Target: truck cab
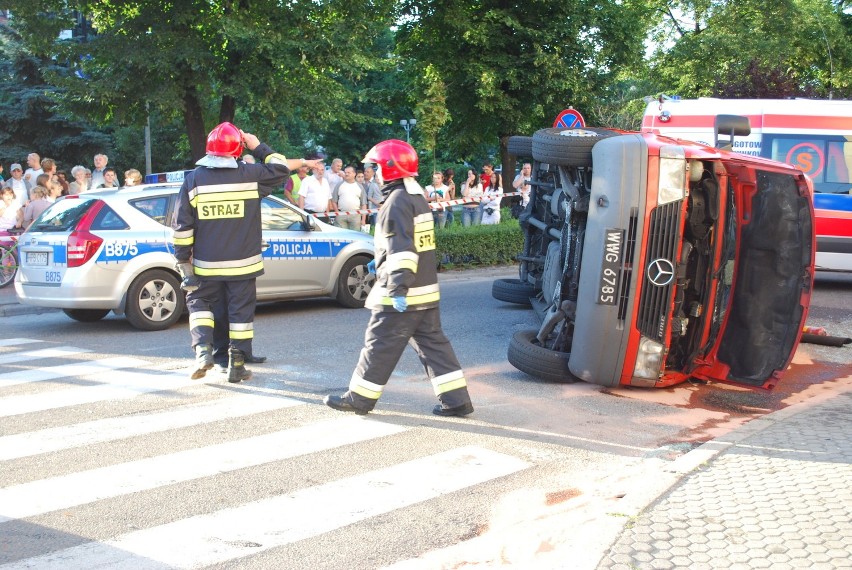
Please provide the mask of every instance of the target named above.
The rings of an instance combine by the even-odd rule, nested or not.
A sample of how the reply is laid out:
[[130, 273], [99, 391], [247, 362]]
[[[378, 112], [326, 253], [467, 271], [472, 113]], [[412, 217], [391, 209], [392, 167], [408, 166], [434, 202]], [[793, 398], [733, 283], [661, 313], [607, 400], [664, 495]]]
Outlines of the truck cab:
[[[501, 300], [531, 303], [541, 318], [539, 329], [515, 333], [507, 357], [520, 370], [547, 380], [566, 382], [581, 380], [605, 386], [667, 387], [693, 378], [767, 389], [775, 386], [796, 350], [807, 314], [813, 279], [815, 243], [811, 180], [801, 171], [785, 164], [652, 133], [630, 133], [596, 129], [542, 129], [531, 138], [533, 177], [530, 203], [519, 219], [526, 238], [520, 258], [519, 279], [494, 284], [493, 295]], [[720, 127], [738, 131], [737, 121]]]

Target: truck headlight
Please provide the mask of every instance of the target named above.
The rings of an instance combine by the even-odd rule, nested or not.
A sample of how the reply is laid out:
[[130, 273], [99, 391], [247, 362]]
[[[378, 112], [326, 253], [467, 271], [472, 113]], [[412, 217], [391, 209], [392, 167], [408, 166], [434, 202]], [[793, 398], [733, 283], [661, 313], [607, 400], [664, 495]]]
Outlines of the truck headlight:
[[682, 147], [674, 145], [661, 146], [660, 158], [658, 196], [657, 200], [659, 205], [682, 200], [686, 194], [686, 166], [685, 153]]
[[651, 379], [658, 379], [662, 368], [663, 353], [664, 345], [642, 336], [640, 340], [633, 376], [637, 377]]

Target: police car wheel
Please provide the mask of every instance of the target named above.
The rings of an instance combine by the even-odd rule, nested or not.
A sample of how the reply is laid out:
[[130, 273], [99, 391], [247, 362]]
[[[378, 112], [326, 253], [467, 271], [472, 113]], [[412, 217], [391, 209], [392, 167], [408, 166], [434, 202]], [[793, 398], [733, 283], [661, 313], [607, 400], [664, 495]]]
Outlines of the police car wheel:
[[125, 311], [126, 316], [131, 325], [138, 329], [148, 331], [164, 330], [170, 327], [179, 320], [185, 309], [185, 299], [177, 276], [165, 270], [149, 270], [142, 274], [134, 280], [129, 289]]
[[367, 297], [375, 281], [375, 275], [370, 273], [366, 267], [371, 258], [356, 256], [346, 261], [339, 275], [338, 279], [336, 299], [342, 305], [349, 308], [363, 308]]
[[515, 333], [508, 348], [507, 359], [517, 369], [529, 375], [549, 382], [566, 383], [574, 383], [580, 380], [569, 371], [568, 364], [570, 357], [570, 353], [553, 351], [540, 345], [536, 338], [537, 330], [522, 330]]
[[79, 322], [97, 322], [104, 318], [110, 311], [109, 309], [63, 309], [63, 312], [70, 318]]
[[604, 138], [618, 135], [617, 132], [605, 129], [595, 128], [569, 129], [547, 128], [538, 130], [532, 137], [532, 152], [534, 160], [543, 163], [572, 167], [592, 167], [592, 147]]

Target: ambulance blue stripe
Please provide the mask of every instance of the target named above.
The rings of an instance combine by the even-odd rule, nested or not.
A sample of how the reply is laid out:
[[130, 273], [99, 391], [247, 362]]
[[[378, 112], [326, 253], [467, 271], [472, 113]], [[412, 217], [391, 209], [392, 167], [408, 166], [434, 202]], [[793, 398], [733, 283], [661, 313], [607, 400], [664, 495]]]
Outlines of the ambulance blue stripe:
[[814, 207], [817, 209], [821, 209], [843, 211], [852, 211], [852, 196], [847, 194], [814, 193]]

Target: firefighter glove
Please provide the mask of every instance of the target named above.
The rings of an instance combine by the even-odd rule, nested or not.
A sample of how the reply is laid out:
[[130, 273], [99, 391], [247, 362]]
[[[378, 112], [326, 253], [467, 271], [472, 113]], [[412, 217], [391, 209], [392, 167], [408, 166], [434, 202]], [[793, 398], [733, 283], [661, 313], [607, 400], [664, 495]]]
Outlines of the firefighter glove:
[[182, 278], [180, 288], [184, 291], [188, 293], [196, 291], [200, 286], [201, 283], [199, 278], [195, 275], [192, 263], [186, 262], [178, 262], [176, 268]]
[[370, 260], [367, 265], [367, 268], [370, 274], [375, 274], [376, 272], [375, 260]]
[[405, 312], [407, 308], [408, 303], [406, 297], [392, 297], [392, 304], [395, 310], [399, 312]]

